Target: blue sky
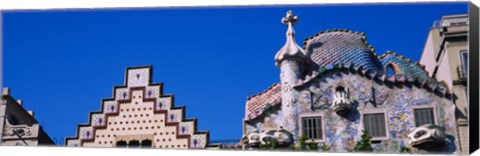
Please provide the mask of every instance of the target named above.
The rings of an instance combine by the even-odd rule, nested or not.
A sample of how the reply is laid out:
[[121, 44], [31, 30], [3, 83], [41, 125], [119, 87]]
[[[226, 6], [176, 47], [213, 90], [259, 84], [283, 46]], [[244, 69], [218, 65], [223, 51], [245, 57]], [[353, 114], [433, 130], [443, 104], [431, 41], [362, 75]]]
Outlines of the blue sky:
[[88, 123], [88, 112], [100, 110], [101, 98], [111, 98], [114, 86], [123, 84], [125, 68], [130, 66], [153, 65], [153, 81], [165, 83], [164, 92], [168, 94], [175, 94], [176, 105], [185, 106], [187, 118], [198, 118], [199, 130], [210, 130], [211, 140], [240, 139], [242, 132], [242, 117], [244, 116], [246, 97], [262, 91], [279, 80], [279, 70], [274, 64], [274, 55], [284, 45], [286, 26], [279, 22], [288, 9], [292, 9], [301, 20], [295, 26], [297, 43], [302, 45], [303, 39], [311, 36], [320, 31], [334, 28], [365, 32], [369, 43], [373, 45], [379, 55], [391, 50], [415, 61], [419, 61], [428, 32], [434, 21], [448, 14], [467, 13], [467, 3], [443, 3], [343, 5], [277, 6], [190, 8], [106, 9], [38, 11], [3, 11], [3, 85], [12, 89], [12, 96], [17, 99], [22, 99], [26, 109], [35, 111], [35, 116], [46, 131], [52, 138], [62, 144], [65, 137], [75, 135], [77, 124]]

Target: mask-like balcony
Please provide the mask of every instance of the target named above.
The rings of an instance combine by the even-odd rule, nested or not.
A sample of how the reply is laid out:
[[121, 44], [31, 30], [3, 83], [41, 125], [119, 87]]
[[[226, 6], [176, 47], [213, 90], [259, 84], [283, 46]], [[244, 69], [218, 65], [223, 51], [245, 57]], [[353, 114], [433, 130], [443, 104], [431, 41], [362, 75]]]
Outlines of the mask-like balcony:
[[260, 140], [260, 134], [257, 132], [254, 132], [250, 133], [242, 138], [242, 142], [244, 145], [248, 145], [250, 147], [258, 147], [261, 141]]
[[345, 115], [349, 113], [351, 108], [351, 103], [349, 99], [348, 92], [342, 87], [337, 87], [337, 88], [333, 96], [333, 99], [332, 108], [337, 114], [341, 115]]
[[431, 124], [426, 124], [416, 128], [408, 135], [409, 139], [409, 143], [412, 147], [424, 149], [438, 148], [444, 146], [446, 142], [446, 138], [445, 129], [442, 127]]
[[290, 145], [291, 141], [291, 133], [290, 133], [287, 131], [283, 129], [282, 129], [275, 131], [274, 136], [278, 142], [280, 146], [286, 146]]
[[246, 135], [242, 138], [242, 143], [243, 145], [247, 145], [249, 147], [257, 147], [261, 144], [266, 144], [274, 140], [277, 141], [279, 146], [287, 147], [287, 146], [291, 144], [291, 133], [283, 129], [269, 129], [271, 130], [267, 130], [260, 132], [262, 133], [257, 132], [253, 132]]

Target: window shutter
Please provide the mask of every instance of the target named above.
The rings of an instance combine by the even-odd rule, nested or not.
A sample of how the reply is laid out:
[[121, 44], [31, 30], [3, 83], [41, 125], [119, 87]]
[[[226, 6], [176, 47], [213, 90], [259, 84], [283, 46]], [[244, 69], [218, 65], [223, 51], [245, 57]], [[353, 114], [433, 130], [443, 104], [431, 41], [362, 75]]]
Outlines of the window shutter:
[[417, 127], [426, 124], [434, 124], [434, 119], [433, 108], [424, 108], [420, 109], [416, 109], [414, 110], [415, 120], [415, 124]]
[[386, 131], [385, 114], [383, 113], [378, 113], [376, 114], [365, 114], [364, 117], [364, 125], [365, 129], [370, 136], [375, 137], [386, 137]]
[[302, 118], [302, 126], [301, 124], [303, 135], [304, 135], [310, 139], [323, 139], [323, 134], [322, 123], [322, 119], [319, 115], [319, 117], [306, 117]]

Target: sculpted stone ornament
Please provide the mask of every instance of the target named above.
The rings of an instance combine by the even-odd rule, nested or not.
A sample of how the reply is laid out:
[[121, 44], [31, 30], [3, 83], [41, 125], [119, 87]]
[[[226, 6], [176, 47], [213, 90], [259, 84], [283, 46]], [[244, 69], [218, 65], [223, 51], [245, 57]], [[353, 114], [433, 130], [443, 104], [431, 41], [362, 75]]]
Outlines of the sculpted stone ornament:
[[287, 40], [285, 44], [277, 53], [275, 57], [275, 62], [276, 66], [281, 66], [281, 62], [286, 59], [289, 58], [294, 58], [298, 59], [304, 62], [307, 58], [306, 52], [301, 48], [299, 47], [294, 38], [295, 34], [293, 27], [294, 24], [298, 22], [298, 17], [293, 15], [293, 11], [289, 10], [287, 13], [286, 17], [283, 17], [281, 21], [284, 24], [288, 25], [288, 29], [286, 33], [286, 36]]
[[446, 143], [446, 139], [445, 128], [432, 124], [426, 124], [416, 128], [408, 135], [409, 139], [409, 143], [412, 147], [426, 149], [434, 148], [438, 148], [444, 146]]
[[6, 124], [5, 129], [3, 135], [4, 136], [23, 136], [28, 136], [32, 135], [32, 131], [31, 129], [32, 127], [27, 126], [29, 125], [13, 125], [7, 120], [6, 119]]
[[4, 136], [29, 136], [31, 135], [31, 131], [30, 128], [25, 125], [26, 126], [20, 126], [10, 127], [6, 128], [6, 131], [4, 132]]

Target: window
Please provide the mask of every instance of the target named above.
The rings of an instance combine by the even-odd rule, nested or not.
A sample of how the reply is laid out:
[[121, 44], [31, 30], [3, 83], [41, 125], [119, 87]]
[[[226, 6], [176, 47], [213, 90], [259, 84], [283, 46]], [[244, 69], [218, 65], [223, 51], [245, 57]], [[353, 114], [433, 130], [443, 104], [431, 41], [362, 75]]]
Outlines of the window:
[[152, 141], [147, 139], [146, 140], [142, 140], [141, 144], [141, 148], [152, 148]]
[[369, 135], [373, 138], [383, 137], [387, 137], [386, 127], [385, 118], [385, 113], [376, 113], [374, 114], [364, 114], [364, 127], [368, 134]]
[[434, 119], [434, 115], [433, 108], [420, 108], [418, 109], [414, 109], [415, 125], [417, 127], [426, 124], [435, 124]]
[[467, 76], [468, 68], [468, 50], [461, 50], [460, 52], [461, 60], [462, 66], [461, 64], [462, 69], [462, 73], [461, 73], [463, 77], [467, 77], [468, 75]]
[[396, 64], [392, 63], [391, 63], [387, 65], [385, 71], [386, 75], [390, 76], [393, 75], [400, 74], [400, 70]]
[[302, 130], [302, 135], [306, 136], [308, 139], [321, 140], [323, 139], [322, 119], [322, 117], [321, 116], [317, 116], [315, 117], [303, 117], [302, 120], [302, 126], [301, 124]]
[[131, 148], [139, 148], [140, 146], [140, 142], [137, 140], [131, 140], [130, 142], [129, 140], [128, 147]]
[[118, 141], [117, 140], [116, 147], [123, 147], [121, 148], [126, 147], [127, 147], [127, 142], [122, 140]]

